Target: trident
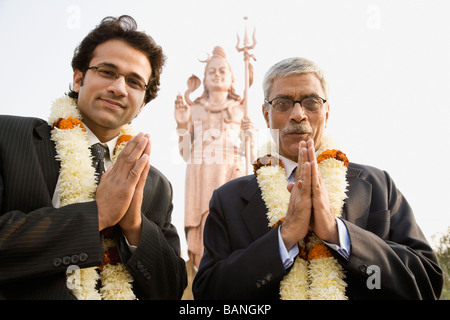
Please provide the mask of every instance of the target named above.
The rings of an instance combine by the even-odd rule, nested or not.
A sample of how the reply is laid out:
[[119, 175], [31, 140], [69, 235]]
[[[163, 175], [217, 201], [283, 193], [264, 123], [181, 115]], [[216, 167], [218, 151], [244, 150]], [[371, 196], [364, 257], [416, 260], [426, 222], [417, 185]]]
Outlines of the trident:
[[[248, 109], [248, 91], [253, 81], [253, 68], [249, 61], [251, 57], [255, 62], [256, 60], [254, 55], [249, 53], [249, 50], [253, 49], [256, 45], [255, 29], [254, 29], [252, 38], [253, 42], [250, 46], [247, 31], [247, 23], [245, 23], [245, 28], [244, 43], [242, 48], [239, 47], [240, 41], [239, 34], [237, 34], [237, 43], [236, 48], [238, 52], [244, 52], [245, 72], [245, 80], [244, 103], [244, 119], [249, 120]], [[250, 137], [247, 135], [245, 135], [245, 147], [246, 169], [246, 173], [248, 176], [251, 166], [250, 161]], [[249, 17], [244, 17], [244, 20], [247, 21]]]

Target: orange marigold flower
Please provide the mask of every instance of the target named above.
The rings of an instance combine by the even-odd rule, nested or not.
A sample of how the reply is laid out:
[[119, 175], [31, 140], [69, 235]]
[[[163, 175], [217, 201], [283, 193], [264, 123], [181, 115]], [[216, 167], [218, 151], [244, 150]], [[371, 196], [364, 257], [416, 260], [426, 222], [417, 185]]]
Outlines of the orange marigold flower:
[[285, 218], [283, 216], [279, 221], [272, 226], [272, 229], [276, 227], [283, 222]]
[[68, 119], [62, 119], [57, 123], [57, 127], [61, 129], [72, 129], [73, 127], [73, 123]]
[[317, 158], [317, 162], [319, 163], [327, 159], [332, 158], [343, 162], [345, 167], [348, 167], [349, 163], [349, 161], [346, 155], [342, 151], [333, 149], [332, 150], [328, 149], [330, 150], [326, 150], [320, 154]]
[[281, 160], [278, 158], [269, 154], [265, 156], [259, 158], [252, 164], [254, 171], [255, 175], [257, 170], [264, 166], [276, 166], [278, 165], [284, 168], [284, 167]]
[[103, 263], [99, 268], [100, 271], [102, 271], [105, 265], [106, 266], [107, 264], [114, 265], [118, 265], [116, 264], [120, 263], [120, 259], [118, 251], [116, 247], [111, 247], [104, 251], [103, 259]]
[[86, 130], [81, 121], [78, 119], [70, 117], [69, 117], [66, 119], [60, 118], [55, 122], [53, 126], [58, 128], [68, 130], [73, 128], [76, 126], [80, 126], [85, 133]]
[[314, 259], [330, 257], [332, 257], [332, 255], [331, 253], [325, 245], [321, 244], [316, 244], [309, 250], [308, 255], [308, 261], [310, 261]]
[[130, 140], [132, 139], [132, 135], [130, 135], [124, 134], [120, 136], [117, 141], [114, 149], [114, 153], [115, 153], [117, 149], [122, 143], [126, 143]]
[[122, 143], [125, 142], [127, 142], [132, 139], [132, 135], [131, 135], [124, 134], [120, 136], [116, 143], [116, 147]]

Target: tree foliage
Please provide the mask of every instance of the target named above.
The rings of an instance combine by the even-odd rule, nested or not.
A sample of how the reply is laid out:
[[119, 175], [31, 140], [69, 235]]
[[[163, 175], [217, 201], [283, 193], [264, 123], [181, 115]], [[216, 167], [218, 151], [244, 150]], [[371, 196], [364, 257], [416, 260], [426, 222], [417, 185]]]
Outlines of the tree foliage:
[[436, 254], [439, 260], [440, 266], [443, 272], [444, 278], [444, 284], [440, 299], [443, 300], [450, 300], [450, 241], [450, 226], [446, 233], [440, 236], [437, 246], [435, 249]]

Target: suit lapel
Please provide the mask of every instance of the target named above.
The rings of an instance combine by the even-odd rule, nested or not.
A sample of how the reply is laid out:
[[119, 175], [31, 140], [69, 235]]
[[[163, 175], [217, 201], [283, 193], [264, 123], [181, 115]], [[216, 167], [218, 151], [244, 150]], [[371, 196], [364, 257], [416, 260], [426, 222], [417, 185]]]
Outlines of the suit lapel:
[[35, 139], [35, 148], [39, 161], [48, 191], [49, 191], [50, 199], [53, 195], [54, 191], [56, 187], [57, 180], [59, 175], [60, 165], [59, 161], [56, 161], [56, 152], [54, 142], [50, 140], [50, 132], [51, 128], [45, 123], [35, 128], [36, 135], [37, 139]]
[[348, 221], [362, 227], [366, 227], [367, 223], [370, 206], [370, 202], [371, 194], [371, 184], [366, 181], [362, 178], [360, 178], [361, 169], [356, 169], [349, 166], [347, 174], [347, 178], [349, 185], [349, 189], [347, 193], [348, 198], [345, 200], [345, 204], [343, 210], [343, 218]]
[[255, 176], [254, 175], [242, 192], [242, 198], [248, 202], [242, 213], [242, 218], [249, 232], [254, 240], [258, 239], [268, 232], [270, 229], [268, 225], [268, 220], [266, 216], [267, 210], [266, 206], [262, 198], [261, 191], [259, 187]]

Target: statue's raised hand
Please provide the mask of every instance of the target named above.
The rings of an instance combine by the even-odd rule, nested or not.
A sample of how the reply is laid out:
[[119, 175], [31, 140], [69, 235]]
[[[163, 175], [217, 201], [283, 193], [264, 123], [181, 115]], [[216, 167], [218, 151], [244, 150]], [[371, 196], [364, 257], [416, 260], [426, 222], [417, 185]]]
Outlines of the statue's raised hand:
[[175, 102], [175, 111], [174, 115], [178, 125], [178, 128], [187, 128], [187, 123], [189, 122], [191, 113], [189, 105], [188, 105], [183, 101], [183, 97], [179, 94]]

